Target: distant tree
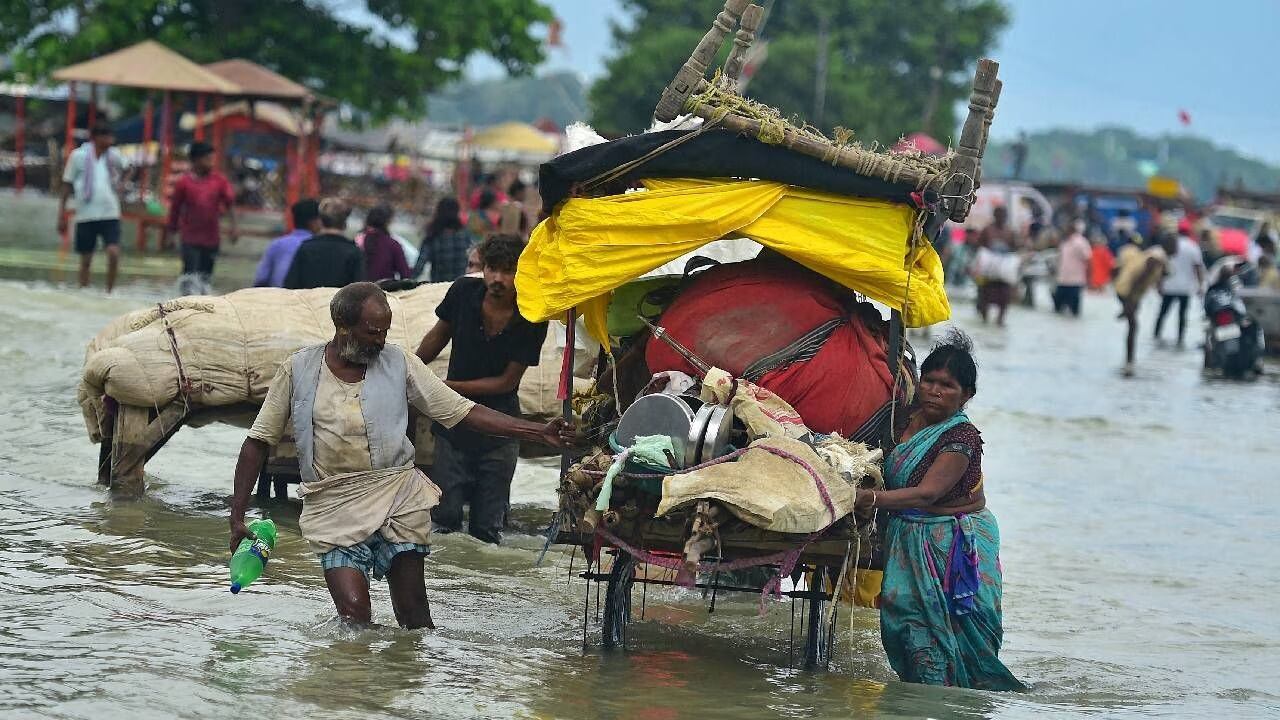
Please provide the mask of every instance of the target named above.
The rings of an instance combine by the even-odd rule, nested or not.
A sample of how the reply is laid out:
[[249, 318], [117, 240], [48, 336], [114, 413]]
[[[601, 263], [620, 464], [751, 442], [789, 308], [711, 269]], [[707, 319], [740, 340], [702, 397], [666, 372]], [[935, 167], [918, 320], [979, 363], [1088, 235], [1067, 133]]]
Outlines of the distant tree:
[[552, 20], [551, 10], [539, 0], [367, 0], [368, 11], [387, 26], [384, 33], [346, 23], [329, 9], [333, 3], [296, 0], [23, 0], [0, 2], [0, 47], [9, 47], [12, 64], [3, 75], [43, 79], [62, 66], [99, 56], [145, 39], [158, 40], [199, 63], [240, 57], [258, 62], [379, 120], [394, 116], [419, 117], [425, 109], [426, 93], [460, 77], [467, 59], [476, 54], [490, 55], [512, 73], [524, 73], [543, 60], [541, 41], [530, 33], [532, 26]]
[[[1030, 181], [1065, 181], [1095, 185], [1139, 188], [1145, 186], [1147, 179], [1144, 169], [1157, 167], [1160, 175], [1178, 179], [1198, 200], [1207, 201], [1213, 197], [1219, 183], [1240, 181], [1247, 188], [1259, 191], [1280, 191], [1280, 167], [1243, 156], [1234, 150], [1216, 145], [1207, 139], [1186, 135], [1144, 136], [1124, 127], [1106, 127], [1091, 131], [1055, 129], [1029, 133], [1027, 140], [1028, 153], [1023, 177]], [[984, 175], [989, 178], [1007, 177], [1012, 167], [1013, 151], [1010, 143], [993, 141], [986, 155]]]
[[[748, 95], [829, 129], [837, 124], [853, 128], [861, 139], [890, 143], [910, 131], [924, 131], [944, 141], [952, 139], [957, 125], [955, 105], [967, 96], [973, 65], [992, 45], [1009, 18], [1000, 0], [919, 0], [907, 4], [877, 0], [813, 0], [775, 2], [761, 37], [769, 41], [768, 58], [749, 84]], [[633, 22], [614, 24], [615, 54], [606, 62], [606, 73], [591, 89], [592, 119], [598, 130], [611, 133], [634, 132], [646, 128], [659, 95], [723, 5], [723, 0], [622, 0]], [[817, 103], [819, 56], [825, 56], [825, 90]]]
[[586, 89], [576, 73], [565, 71], [533, 77], [501, 78], [453, 84], [429, 96], [429, 118], [434, 122], [445, 124], [485, 126], [508, 121], [518, 121], [532, 123], [545, 118], [562, 127], [570, 123], [585, 120]]

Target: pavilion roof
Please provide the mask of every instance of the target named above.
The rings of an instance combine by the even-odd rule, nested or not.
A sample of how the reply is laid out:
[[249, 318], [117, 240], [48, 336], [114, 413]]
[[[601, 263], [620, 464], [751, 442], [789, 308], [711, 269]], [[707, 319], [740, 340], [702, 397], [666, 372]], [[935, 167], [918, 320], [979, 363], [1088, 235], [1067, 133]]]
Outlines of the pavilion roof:
[[53, 75], [56, 80], [86, 82], [146, 89], [233, 95], [244, 94], [239, 85], [207, 69], [153, 40], [146, 40], [132, 46], [80, 63], [56, 71]]
[[208, 64], [202, 67], [221, 78], [239, 87], [241, 95], [253, 97], [301, 100], [314, 95], [310, 89], [261, 65], [245, 59], [229, 59]]

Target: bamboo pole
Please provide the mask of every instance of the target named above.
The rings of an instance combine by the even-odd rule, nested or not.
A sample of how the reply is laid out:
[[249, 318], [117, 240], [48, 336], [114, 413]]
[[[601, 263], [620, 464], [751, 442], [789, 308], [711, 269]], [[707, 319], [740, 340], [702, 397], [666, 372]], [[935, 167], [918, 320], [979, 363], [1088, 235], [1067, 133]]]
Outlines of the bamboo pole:
[[[862, 162], [850, 154], [840, 154], [831, 144], [806, 136], [790, 126], [782, 128], [783, 136], [778, 145], [812, 157], [831, 162], [836, 166], [856, 171]], [[763, 122], [729, 113], [720, 120], [720, 124], [730, 131], [755, 137], [761, 135]], [[894, 181], [918, 186], [930, 179], [924, 172], [917, 168], [899, 164]], [[718, 111], [713, 105], [699, 104], [692, 109], [693, 114], [709, 121], [717, 116]]]
[[[566, 313], [565, 319], [566, 327], [565, 345], [563, 349], [558, 394], [562, 404], [561, 410], [563, 420], [572, 425], [573, 419], [572, 397], [573, 393], [573, 376], [574, 360], [576, 356], [576, 328], [577, 312], [576, 308], [570, 308]], [[562, 481], [567, 476], [571, 461], [570, 449], [564, 448], [561, 454], [560, 477]]]

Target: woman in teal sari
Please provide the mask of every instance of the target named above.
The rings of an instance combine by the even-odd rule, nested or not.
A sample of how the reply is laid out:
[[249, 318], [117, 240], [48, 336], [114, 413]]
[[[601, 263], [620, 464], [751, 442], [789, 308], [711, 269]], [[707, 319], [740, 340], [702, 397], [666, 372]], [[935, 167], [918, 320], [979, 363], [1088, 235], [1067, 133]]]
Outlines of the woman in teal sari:
[[888, 513], [881, 607], [881, 637], [891, 666], [903, 681], [990, 690], [1025, 690], [997, 656], [1002, 642], [1001, 580], [998, 525], [985, 506], [981, 467], [982, 439], [962, 409], [976, 391], [976, 367], [969, 338], [956, 330], [935, 348], [922, 365], [916, 403], [896, 427], [898, 443], [885, 459], [885, 491], [858, 491], [857, 505], [876, 508]]

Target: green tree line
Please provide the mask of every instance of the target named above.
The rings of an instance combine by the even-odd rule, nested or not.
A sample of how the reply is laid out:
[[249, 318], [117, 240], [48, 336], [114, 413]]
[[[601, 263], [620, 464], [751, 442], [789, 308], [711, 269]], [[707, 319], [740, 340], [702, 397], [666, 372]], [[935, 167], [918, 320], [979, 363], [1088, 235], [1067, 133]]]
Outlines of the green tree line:
[[[760, 38], [768, 41], [768, 56], [747, 88], [750, 96], [825, 129], [840, 125], [853, 129], [860, 140], [890, 143], [913, 131], [923, 131], [948, 143], [957, 130], [956, 104], [967, 98], [974, 63], [988, 51], [1008, 21], [1008, 12], [999, 0], [916, 0], [910, 3], [879, 0], [781, 0], [768, 3], [768, 14]], [[640, 131], [647, 127], [659, 95], [697, 43], [723, 5], [723, 0], [622, 0], [629, 22], [614, 23], [615, 52], [606, 64], [606, 75], [593, 85], [590, 95], [593, 125], [602, 132], [616, 134]]]
[[[1027, 136], [1027, 155], [1022, 178], [1032, 181], [1067, 181], [1118, 187], [1143, 187], [1152, 173], [1177, 179], [1200, 201], [1211, 200], [1218, 186], [1240, 186], [1257, 191], [1280, 191], [1280, 167], [1248, 157], [1203, 138], [1190, 135], [1143, 136], [1128, 127], [1107, 127], [1089, 131], [1055, 129], [1033, 133]], [[984, 173], [988, 177], [1009, 177], [1012, 173], [1013, 150], [1011, 143], [993, 142], [986, 153]]]
[[368, 15], [378, 29], [352, 23], [333, 11], [334, 3], [297, 0], [8, 0], [0, 3], [0, 47], [9, 49], [9, 66], [0, 73], [2, 79], [44, 80], [58, 68], [118, 50], [145, 39], [158, 40], [200, 64], [233, 57], [253, 60], [340, 101], [374, 121], [395, 117], [418, 118], [426, 111], [426, 93], [461, 77], [467, 59], [476, 54], [490, 55], [511, 73], [526, 73], [545, 58], [541, 41], [533, 31], [553, 19], [549, 7], [535, 0], [366, 0]]

